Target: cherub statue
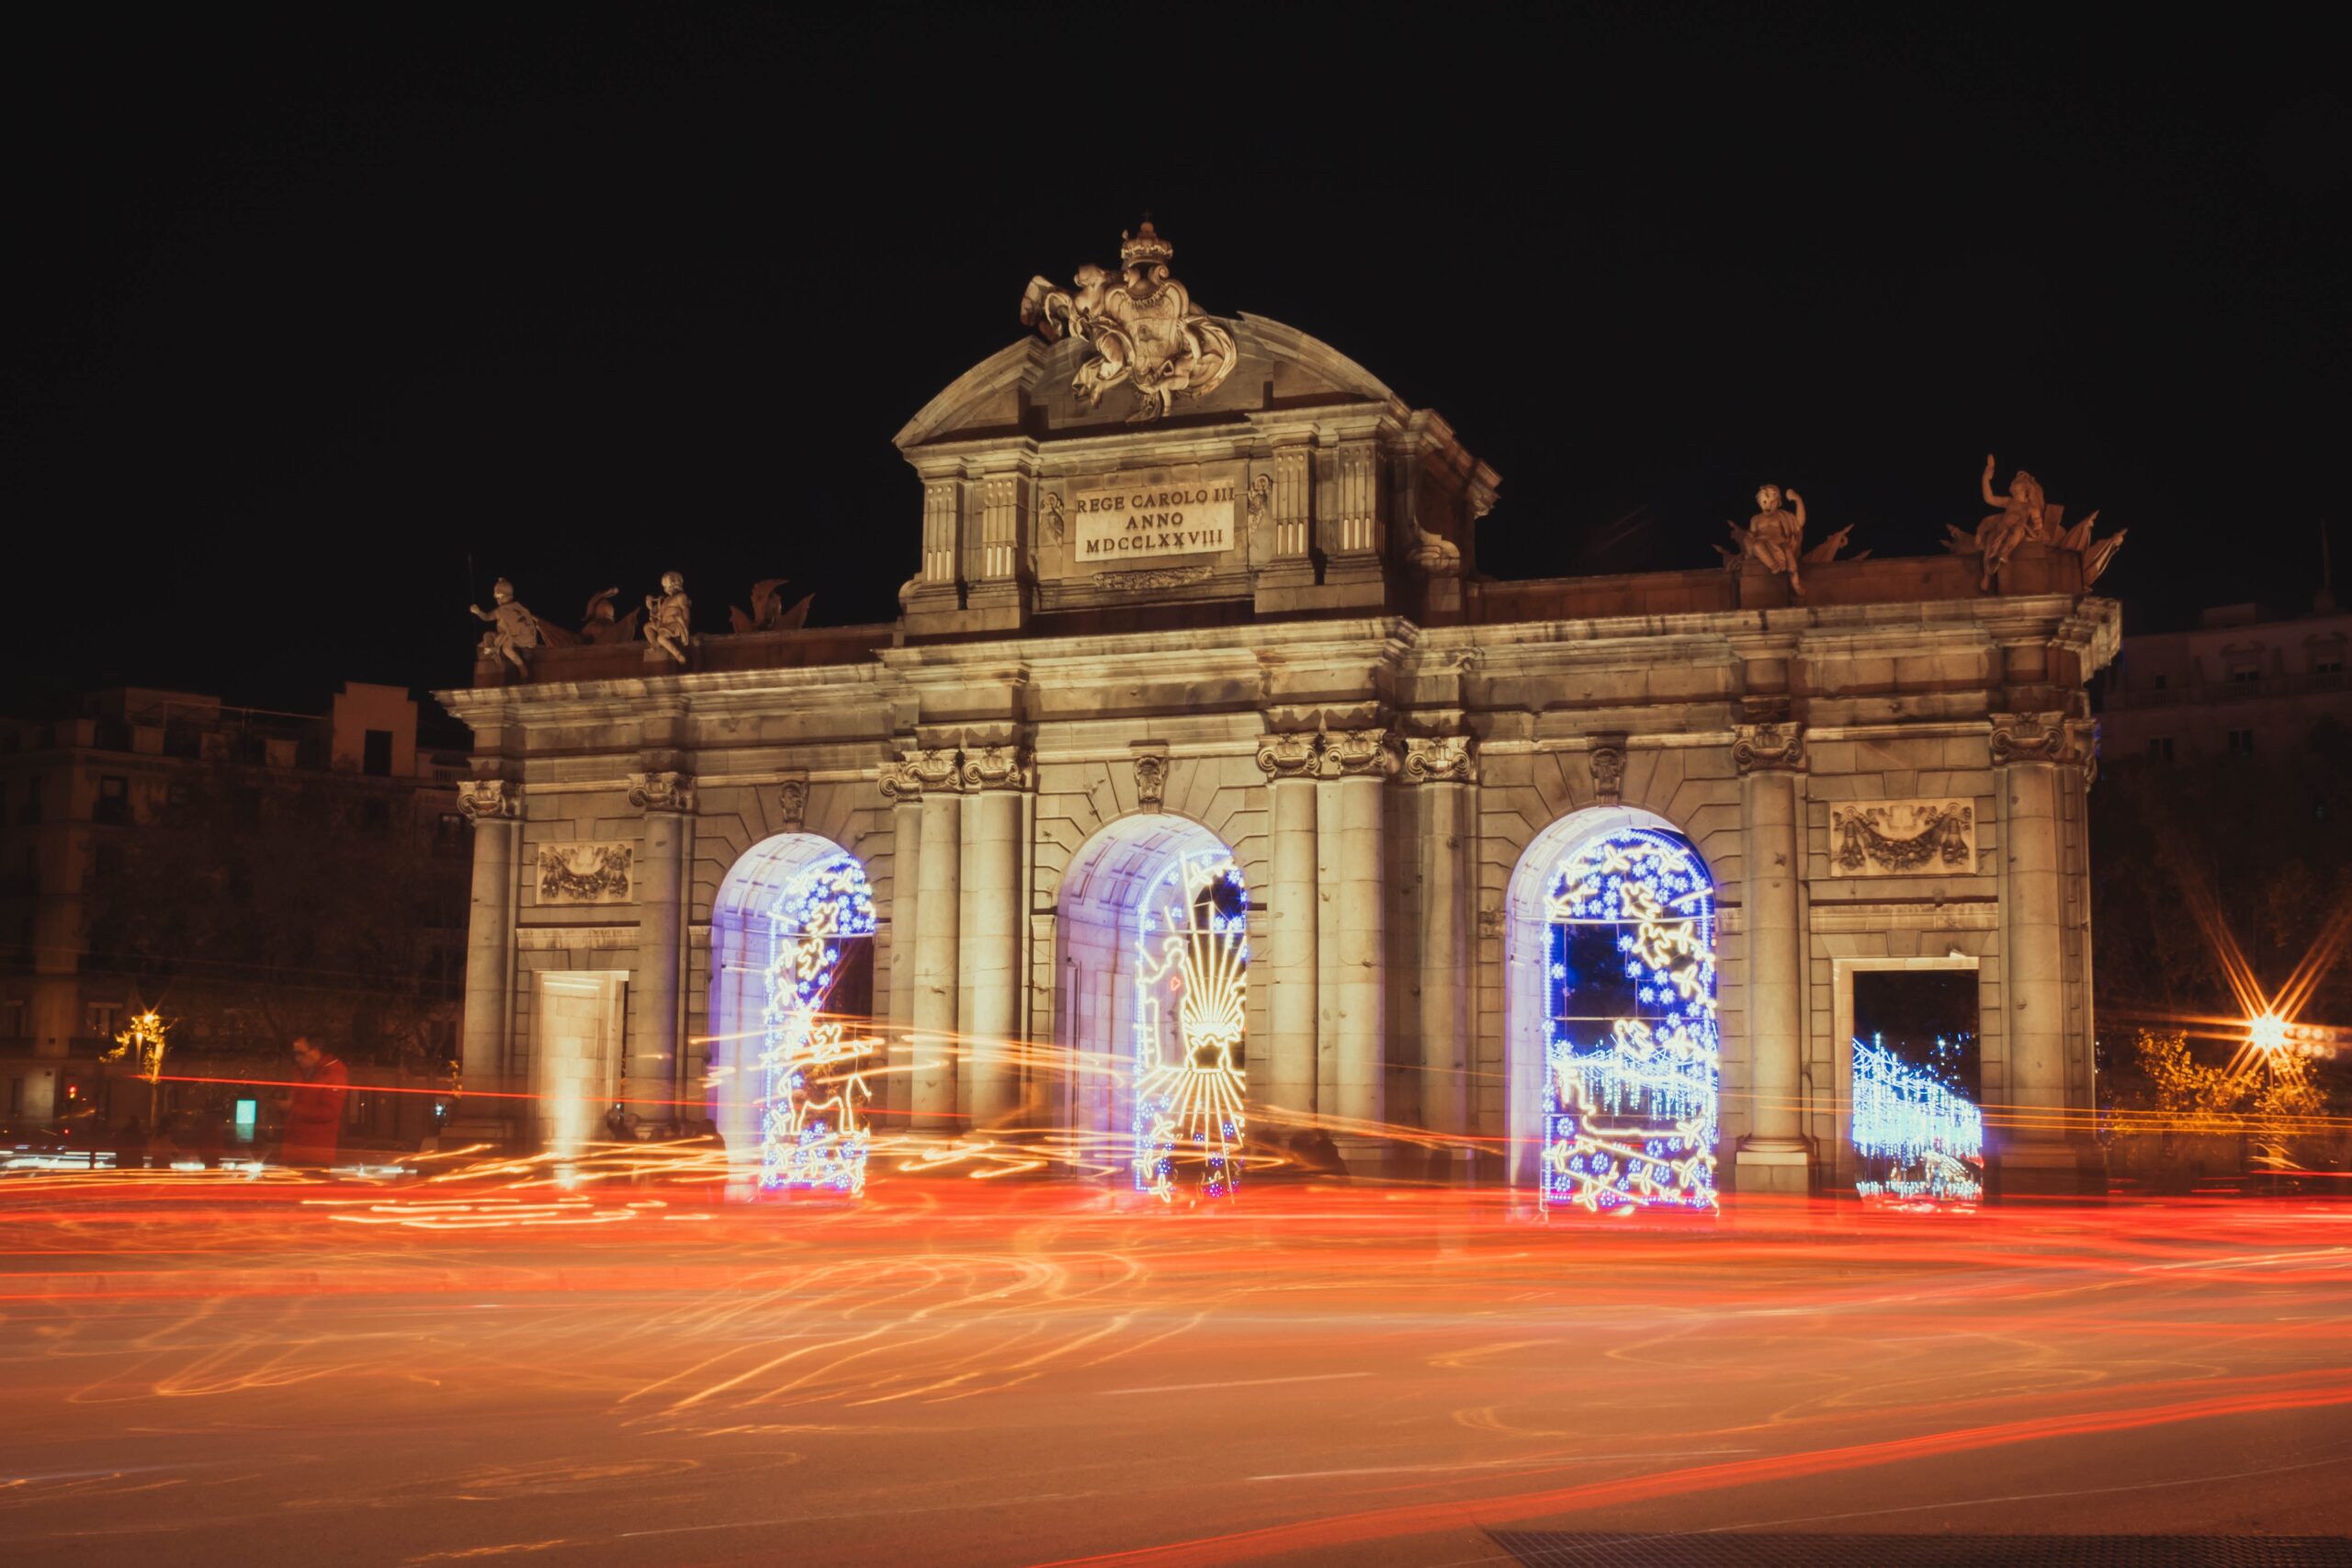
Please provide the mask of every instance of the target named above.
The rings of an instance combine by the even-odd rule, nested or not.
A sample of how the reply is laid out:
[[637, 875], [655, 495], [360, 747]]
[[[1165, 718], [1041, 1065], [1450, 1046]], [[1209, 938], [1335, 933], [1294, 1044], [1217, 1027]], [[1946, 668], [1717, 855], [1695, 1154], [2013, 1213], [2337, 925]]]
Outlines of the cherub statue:
[[1736, 524], [1726, 524], [1739, 547], [1736, 558], [1725, 550], [1726, 564], [1754, 564], [1768, 571], [1787, 576], [1792, 592], [1802, 597], [1801, 564], [1804, 558], [1803, 537], [1806, 521], [1805, 507], [1801, 496], [1792, 490], [1785, 492], [1785, 499], [1793, 505], [1793, 513], [1782, 510], [1783, 491], [1778, 486], [1767, 483], [1755, 493], [1758, 510], [1745, 530]]
[[787, 610], [784, 606], [778, 591], [789, 579], [761, 580], [753, 585], [751, 613], [731, 605], [729, 610], [731, 629], [737, 633], [798, 629], [806, 622], [814, 594], [802, 597]]
[[685, 649], [691, 643], [690, 601], [684, 590], [684, 575], [673, 570], [664, 573], [661, 580], [661, 595], [646, 595], [643, 634], [647, 639], [680, 664], [686, 663]]
[[641, 611], [633, 610], [626, 616], [617, 616], [614, 602], [619, 590], [614, 586], [592, 597], [583, 613], [583, 622], [579, 636], [582, 642], [592, 646], [634, 641]]
[[515, 599], [514, 585], [503, 577], [493, 586], [494, 610], [486, 612], [477, 604], [469, 606], [475, 618], [491, 624], [491, 629], [483, 635], [478, 647], [478, 657], [503, 657], [520, 672], [526, 669], [521, 651], [541, 646], [541, 626], [529, 610]]

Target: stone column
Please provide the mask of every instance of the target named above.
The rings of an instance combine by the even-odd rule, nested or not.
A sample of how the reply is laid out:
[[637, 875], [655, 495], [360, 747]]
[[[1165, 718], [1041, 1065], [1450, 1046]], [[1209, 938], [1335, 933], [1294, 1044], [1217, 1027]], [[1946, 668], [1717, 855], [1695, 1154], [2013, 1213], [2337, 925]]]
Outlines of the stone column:
[[883, 1125], [906, 1127], [914, 1074], [914, 1026], [923, 785], [915, 772], [902, 763], [889, 763], [881, 768], [880, 790], [893, 805], [893, 880], [890, 916], [890, 967], [887, 1068], [875, 1087], [874, 1107], [884, 1113]]
[[507, 1036], [511, 1028], [516, 844], [519, 832], [519, 791], [503, 779], [475, 779], [459, 785], [459, 804], [473, 829], [472, 875], [460, 1043], [463, 1088], [475, 1093], [462, 1098], [442, 1135], [452, 1142], [512, 1142], [518, 1123], [514, 1101], [499, 1097], [515, 1089], [509, 1079]]
[[1996, 766], [2003, 876], [2000, 932], [2006, 1071], [2000, 1100], [2011, 1108], [2018, 1124], [1999, 1134], [1996, 1152], [2004, 1192], [2076, 1192], [2085, 1162], [2068, 1131], [2066, 1111], [2066, 1013], [2061, 829], [2062, 770], [2084, 766], [2090, 761], [2089, 727], [2050, 714], [1992, 715], [1991, 755]]
[[1742, 780], [1747, 881], [1743, 916], [1747, 931], [1746, 1014], [1751, 1130], [1737, 1152], [1735, 1168], [1738, 1191], [1804, 1193], [1809, 1189], [1809, 1152], [1800, 1132], [1805, 948], [1799, 915], [1798, 885], [1802, 871], [1797, 782], [1805, 763], [1802, 727], [1793, 723], [1739, 726], [1733, 756]]
[[[1312, 1120], [1317, 1110], [1318, 936], [1317, 829], [1315, 736], [1274, 735], [1261, 743], [1257, 764], [1268, 775], [1271, 799], [1270, 912], [1267, 950], [1251, 966], [1267, 977], [1269, 1037], [1267, 1051], [1250, 1065], [1250, 1098], [1303, 1120]], [[1269, 1127], [1268, 1134], [1286, 1139], [1287, 1132]]]
[[[1467, 940], [1470, 927], [1464, 854], [1470, 833], [1470, 785], [1476, 767], [1468, 737], [1407, 740], [1402, 777], [1419, 786], [1428, 808], [1426, 830], [1419, 843], [1421, 904], [1419, 996], [1423, 1128], [1442, 1138], [1465, 1141], [1470, 1131], [1470, 985]], [[1467, 1143], [1438, 1152], [1429, 1163], [1433, 1179], [1456, 1179], [1471, 1166]]]
[[958, 947], [963, 1105], [975, 1130], [1002, 1127], [1019, 1108], [1022, 1094], [1014, 1039], [1018, 1032], [1022, 793], [1029, 782], [1026, 758], [1008, 745], [967, 752], [961, 780], [965, 789]]
[[957, 1051], [962, 797], [951, 788], [933, 789], [927, 774], [921, 804], [921, 834], [913, 1007], [914, 1064], [909, 1104], [914, 1127], [933, 1131], [957, 1130]]
[[1319, 989], [1332, 1001], [1337, 1064], [1337, 1112], [1356, 1126], [1334, 1136], [1343, 1156], [1356, 1172], [1372, 1175], [1386, 1162], [1386, 1148], [1373, 1130], [1385, 1121], [1386, 1072], [1384, 811], [1386, 784], [1398, 765], [1385, 731], [1371, 729], [1331, 737], [1324, 766], [1336, 776], [1337, 839], [1331, 862], [1335, 875], [1336, 943], [1326, 947], [1336, 965], [1322, 976]]
[[666, 1135], [674, 1132], [680, 1120], [678, 1075], [683, 1046], [680, 1009], [686, 856], [695, 798], [691, 777], [673, 771], [632, 774], [628, 799], [643, 812], [642, 836], [634, 873], [639, 912], [639, 944], [633, 985], [632, 1037], [628, 1045], [626, 1110], [637, 1118], [640, 1133]]

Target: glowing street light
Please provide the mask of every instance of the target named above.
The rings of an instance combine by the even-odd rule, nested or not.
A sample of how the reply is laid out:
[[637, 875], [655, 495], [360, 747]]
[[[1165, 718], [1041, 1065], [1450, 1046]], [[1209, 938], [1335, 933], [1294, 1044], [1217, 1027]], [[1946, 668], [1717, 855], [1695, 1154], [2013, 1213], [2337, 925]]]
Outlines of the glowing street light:
[[2289, 1047], [2289, 1027], [2285, 1020], [2271, 1012], [2266, 1012], [2248, 1021], [2248, 1043], [2267, 1056], [2275, 1057], [2284, 1053]]

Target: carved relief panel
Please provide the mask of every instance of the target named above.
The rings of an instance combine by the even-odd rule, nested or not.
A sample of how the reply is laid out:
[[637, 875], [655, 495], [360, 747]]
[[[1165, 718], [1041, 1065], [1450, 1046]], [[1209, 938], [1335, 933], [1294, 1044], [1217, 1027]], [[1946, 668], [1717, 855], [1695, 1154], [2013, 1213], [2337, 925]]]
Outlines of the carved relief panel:
[[633, 844], [623, 842], [541, 843], [537, 852], [537, 902], [541, 907], [585, 906], [627, 903], [633, 899]]
[[1907, 875], [1967, 874], [1976, 870], [1976, 829], [1972, 803], [1961, 800], [1865, 800], [1834, 805], [1830, 807], [1831, 861], [1838, 873], [1848, 875]]

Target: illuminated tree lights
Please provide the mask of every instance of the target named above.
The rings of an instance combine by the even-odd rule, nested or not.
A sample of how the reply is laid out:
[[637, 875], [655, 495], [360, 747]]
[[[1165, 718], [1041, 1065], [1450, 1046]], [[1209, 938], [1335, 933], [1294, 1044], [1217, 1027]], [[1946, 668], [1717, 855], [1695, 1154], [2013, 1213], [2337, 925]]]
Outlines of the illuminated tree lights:
[[1928, 1070], [1905, 1061], [1873, 1037], [1872, 1042], [1852, 1041], [1851, 1141], [1868, 1168], [1856, 1185], [1858, 1194], [1915, 1202], [1975, 1202], [1983, 1197], [1984, 1149], [1983, 1119], [1979, 1109]]
[[[1170, 1201], [1177, 1195], [1180, 1166], [1201, 1198], [1230, 1196], [1238, 1179], [1244, 1129], [1247, 895], [1238, 865], [1221, 852], [1181, 855], [1153, 882], [1141, 902], [1133, 982], [1135, 1067], [1134, 1171], [1136, 1189]], [[1165, 1039], [1166, 1009], [1173, 1003], [1177, 1028], [1173, 1043]]]
[[1555, 869], [1548, 897], [1546, 1077], [1540, 1200], [1544, 1206], [1573, 1204], [1593, 1213], [1624, 1213], [1647, 1205], [1713, 1208], [1719, 1094], [1713, 886], [1695, 852], [1678, 834], [1634, 827], [1587, 843]]
[[870, 892], [858, 861], [844, 852], [808, 867], [787, 882], [772, 912], [774, 926], [760, 1065], [765, 1087], [761, 1110], [761, 1186], [767, 1190], [829, 1187], [849, 1194], [863, 1192], [871, 1134], [860, 1112], [871, 1097], [858, 1066], [873, 1048], [871, 1040], [852, 1037], [844, 1021], [823, 1016], [851, 942], [872, 937], [876, 926]]

